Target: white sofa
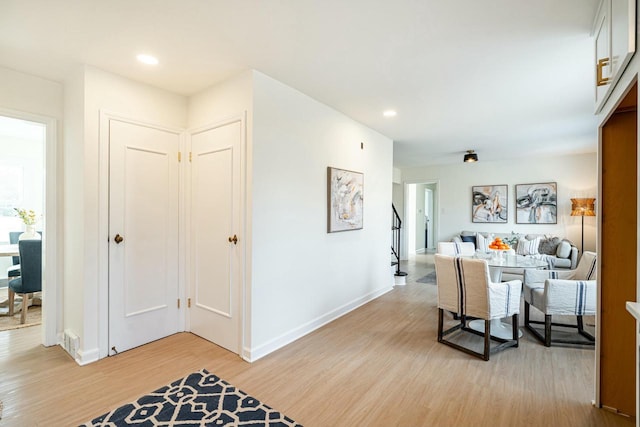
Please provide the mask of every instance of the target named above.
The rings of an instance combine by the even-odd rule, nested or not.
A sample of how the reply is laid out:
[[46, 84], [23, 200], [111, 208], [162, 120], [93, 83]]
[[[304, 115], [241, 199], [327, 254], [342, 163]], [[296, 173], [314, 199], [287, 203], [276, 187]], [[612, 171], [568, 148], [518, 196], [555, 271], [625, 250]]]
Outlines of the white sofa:
[[[484, 252], [488, 251], [487, 245], [496, 237], [500, 237], [509, 244], [514, 252], [521, 255], [528, 256], [547, 261], [549, 268], [562, 270], [563, 269], [572, 270], [576, 268], [578, 261], [578, 251], [577, 247], [567, 240], [559, 237], [540, 234], [491, 233], [479, 231], [463, 231], [458, 235], [454, 236], [451, 240], [455, 242], [461, 242], [465, 241], [474, 243], [476, 251]], [[504, 268], [503, 273], [503, 280], [511, 280], [516, 279], [523, 280], [524, 269], [520, 268]]]

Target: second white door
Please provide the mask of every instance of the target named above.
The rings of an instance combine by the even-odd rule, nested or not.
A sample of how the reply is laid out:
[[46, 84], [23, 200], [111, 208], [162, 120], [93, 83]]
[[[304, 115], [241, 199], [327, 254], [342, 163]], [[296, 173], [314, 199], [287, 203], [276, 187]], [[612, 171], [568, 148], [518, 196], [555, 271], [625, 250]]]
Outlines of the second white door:
[[240, 200], [241, 196], [241, 147], [243, 122], [239, 120], [201, 130], [191, 135], [191, 170], [189, 255], [190, 261], [190, 331], [235, 353], [240, 353], [242, 304], [241, 299], [242, 269], [241, 249], [244, 243], [244, 237], [241, 233]]

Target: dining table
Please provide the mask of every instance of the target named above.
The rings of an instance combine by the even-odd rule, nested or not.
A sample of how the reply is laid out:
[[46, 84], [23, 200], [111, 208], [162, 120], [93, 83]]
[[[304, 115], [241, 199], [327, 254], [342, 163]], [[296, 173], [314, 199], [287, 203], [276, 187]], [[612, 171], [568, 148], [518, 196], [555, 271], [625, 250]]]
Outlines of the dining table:
[[[474, 257], [486, 260], [490, 271], [491, 281], [499, 284], [502, 280], [502, 273], [504, 268], [523, 268], [544, 269], [548, 267], [548, 263], [544, 260], [520, 255], [504, 251], [505, 252], [493, 252], [488, 256], [484, 257], [476, 255]], [[504, 322], [500, 319], [492, 319], [490, 329], [491, 336], [506, 339], [513, 339], [512, 325]], [[468, 327], [479, 332], [484, 333], [484, 320], [478, 319], [469, 322]], [[523, 335], [522, 330], [519, 330], [519, 338]]]
[[[12, 312], [9, 308], [9, 303], [8, 298], [0, 302], [0, 316], [8, 316], [12, 315], [21, 310], [21, 300], [18, 296], [14, 302], [14, 309]], [[8, 257], [19, 256], [18, 244], [0, 244], [0, 257]]]
[[0, 244], [0, 257], [12, 256], [19, 256], [19, 251], [18, 244]]

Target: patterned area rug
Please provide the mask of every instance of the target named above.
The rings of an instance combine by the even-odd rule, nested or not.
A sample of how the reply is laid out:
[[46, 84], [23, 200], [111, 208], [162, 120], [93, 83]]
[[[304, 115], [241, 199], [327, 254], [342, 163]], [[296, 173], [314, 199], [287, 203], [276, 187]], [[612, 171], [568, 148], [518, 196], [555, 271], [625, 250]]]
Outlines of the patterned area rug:
[[82, 426], [182, 426], [194, 427], [199, 426], [233, 426], [274, 427], [302, 426], [284, 415], [238, 389], [216, 376], [203, 369], [140, 398], [135, 402], [124, 405], [92, 420]]
[[436, 283], [436, 273], [437, 272], [433, 271], [417, 280], [416, 281], [416, 282], [421, 283], [433, 284], [434, 286]]
[[8, 308], [6, 302], [8, 298], [8, 292], [7, 288], [0, 288], [0, 331], [16, 329], [27, 327], [40, 325], [42, 321], [42, 311], [40, 306], [35, 305], [28, 308], [26, 322], [23, 324], [20, 323], [20, 311], [21, 303], [16, 303], [17, 308], [14, 316], [7, 316]]

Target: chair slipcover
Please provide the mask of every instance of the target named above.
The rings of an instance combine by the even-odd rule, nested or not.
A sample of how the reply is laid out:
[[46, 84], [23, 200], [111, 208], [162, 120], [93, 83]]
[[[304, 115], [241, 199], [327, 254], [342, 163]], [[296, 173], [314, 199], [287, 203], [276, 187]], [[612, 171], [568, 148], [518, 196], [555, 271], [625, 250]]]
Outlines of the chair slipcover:
[[[597, 287], [597, 272], [596, 268], [597, 258], [595, 253], [586, 251], [582, 256], [575, 270], [536, 270], [526, 269], [524, 275], [525, 326], [539, 339], [549, 346], [551, 342], [551, 315], [577, 315], [577, 325], [555, 324], [558, 326], [577, 327], [580, 334], [588, 338], [589, 342], [570, 340], [557, 340], [557, 342], [593, 345], [593, 337], [585, 332], [582, 327], [582, 315], [596, 315]], [[545, 315], [545, 322], [529, 321], [529, 306], [533, 306]], [[541, 335], [535, 328], [531, 327], [531, 323], [545, 324], [545, 336]]]
[[[522, 284], [520, 280], [497, 283], [491, 282], [488, 264], [486, 260], [436, 254], [435, 259], [436, 274], [437, 280], [439, 318], [438, 341], [487, 360], [489, 360], [489, 339], [496, 340], [504, 344], [493, 350], [495, 351], [510, 346], [518, 346], [517, 316], [519, 312], [521, 289]], [[460, 329], [468, 332], [477, 333], [468, 328], [466, 323], [468, 317], [472, 317], [485, 320], [485, 353], [477, 353], [445, 340], [443, 336]], [[503, 318], [513, 316], [514, 334], [512, 340], [505, 340], [486, 335], [490, 320]], [[460, 324], [443, 332], [443, 310], [447, 310], [460, 316]]]

